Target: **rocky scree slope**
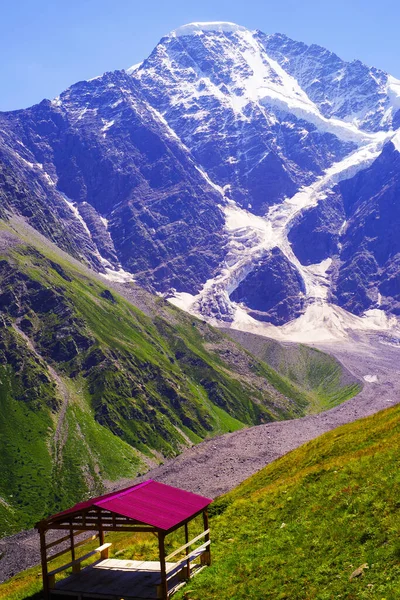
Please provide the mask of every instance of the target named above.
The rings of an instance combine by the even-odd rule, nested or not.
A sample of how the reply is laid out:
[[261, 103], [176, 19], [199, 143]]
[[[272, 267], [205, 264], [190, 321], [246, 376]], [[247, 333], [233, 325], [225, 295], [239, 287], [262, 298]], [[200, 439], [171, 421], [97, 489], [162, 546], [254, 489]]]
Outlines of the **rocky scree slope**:
[[[398, 252], [394, 251], [370, 268], [369, 221], [377, 215], [396, 224], [397, 214], [388, 202], [368, 203], [360, 191], [358, 175], [373, 166], [381, 190], [398, 197], [391, 167], [399, 148], [394, 132], [400, 124], [400, 82], [384, 72], [355, 61], [348, 63], [322, 47], [296, 42], [280, 34], [268, 35], [228, 23], [201, 23], [184, 26], [166, 36], [142, 64], [73, 85], [52, 102], [46, 100], [30, 109], [0, 114], [0, 131], [2, 216], [14, 210], [61, 247], [113, 279], [132, 279], [152, 290], [170, 294], [181, 307], [206, 318], [251, 328], [261, 321], [278, 326], [311, 314], [344, 321], [346, 314], [333, 308], [337, 305], [361, 317], [370, 310], [379, 327], [389, 325], [384, 315], [397, 312], [397, 296], [392, 284], [397, 276]], [[385, 229], [377, 229], [374, 254], [385, 254]], [[357, 263], [361, 276], [349, 281], [350, 266]], [[346, 187], [346, 200], [338, 197]], [[363, 218], [357, 207], [363, 204]]]
[[[0, 448], [3, 459], [0, 480], [0, 530], [3, 535], [32, 524], [42, 516], [66, 507], [84, 496], [101, 492], [107, 482], [134, 477], [166, 457], [176, 455], [185, 447], [211, 436], [256, 424], [301, 416], [308, 412], [315, 400], [314, 395], [305, 387], [280, 374], [217, 330], [169, 305], [164, 299], [148, 295], [146, 315], [89, 271], [64, 255], [53, 245], [31, 244], [34, 238], [18, 231], [18, 222], [16, 226], [1, 229], [0, 284], [0, 396], [2, 408], [0, 422]], [[339, 402], [356, 393], [358, 388], [354, 383], [337, 385]], [[127, 283], [126, 297], [136, 293]], [[320, 410], [325, 406], [322, 395]]]

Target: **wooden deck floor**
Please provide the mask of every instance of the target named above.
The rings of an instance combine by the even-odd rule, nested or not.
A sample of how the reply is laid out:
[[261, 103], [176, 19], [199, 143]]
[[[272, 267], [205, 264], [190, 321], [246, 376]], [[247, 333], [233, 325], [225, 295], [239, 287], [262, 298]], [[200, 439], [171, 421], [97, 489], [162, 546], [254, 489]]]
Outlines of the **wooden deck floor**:
[[[157, 586], [160, 582], [160, 563], [155, 561], [141, 561], [110, 559], [106, 559], [97, 562], [87, 567], [80, 572], [56, 583], [55, 589], [51, 590], [52, 597], [56, 600], [59, 595], [83, 600], [97, 598], [107, 600], [153, 600], [157, 598]], [[168, 582], [170, 589], [179, 583], [178, 574]], [[167, 570], [176, 563], [166, 563]]]

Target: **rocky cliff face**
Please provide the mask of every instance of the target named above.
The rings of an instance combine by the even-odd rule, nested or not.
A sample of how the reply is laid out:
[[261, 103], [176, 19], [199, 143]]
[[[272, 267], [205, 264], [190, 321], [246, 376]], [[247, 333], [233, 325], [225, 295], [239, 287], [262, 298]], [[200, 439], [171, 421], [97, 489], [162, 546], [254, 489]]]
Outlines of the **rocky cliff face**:
[[255, 35], [243, 28], [221, 26], [220, 30], [183, 27], [161, 41], [147, 60], [131, 74], [139, 82], [149, 103], [162, 113], [170, 126], [190, 149], [198, 162], [216, 184], [224, 188], [227, 196], [252, 213], [264, 215], [269, 206], [295, 193], [301, 185], [308, 185], [329, 166], [355, 148], [351, 141], [340, 139], [328, 130], [322, 131], [304, 117], [307, 110], [315, 110], [311, 102], [295, 80], [269, 57]]
[[397, 166], [399, 152], [394, 130], [400, 125], [400, 82], [386, 73], [356, 61], [348, 63], [318, 45], [308, 46], [279, 34], [269, 35], [227, 23], [188, 24], [165, 37], [141, 65], [75, 84], [51, 102], [45, 101], [29, 109], [0, 115], [0, 187], [2, 217], [14, 211], [63, 248], [112, 279], [134, 279], [152, 291], [165, 292], [188, 311], [238, 325], [246, 312], [246, 323], [267, 322], [282, 326], [315, 306], [339, 306], [361, 317], [369, 310], [398, 314], [397, 265]]
[[282, 68], [296, 79], [301, 87], [326, 118], [334, 117], [354, 124], [361, 129], [374, 132], [397, 128], [400, 115], [399, 92], [399, 82], [388, 74], [374, 67], [369, 67], [358, 60], [346, 62], [330, 51], [315, 44], [309, 46], [301, 42], [294, 41], [282, 34], [267, 35], [257, 31], [256, 36], [267, 52]]
[[[21, 160], [32, 180], [32, 172], [45, 179], [46, 188], [37, 202], [43, 211], [49, 203], [62, 230], [71, 232], [68, 219], [73, 219], [83, 238], [79, 244], [82, 255], [100, 270], [105, 268], [117, 270], [121, 267], [134, 274], [137, 280], [162, 291], [172, 287], [180, 291], [197, 291], [201, 282], [212, 276], [222, 257], [223, 236], [223, 216], [218, 205], [221, 196], [198, 170], [188, 150], [173, 136], [161, 117], [146, 104], [132, 78], [121, 71], [92, 81], [75, 84], [54, 102], [45, 101], [31, 109], [3, 115], [3, 123], [9, 134], [4, 142], [15, 163]], [[11, 202], [17, 211], [28, 217], [35, 227], [34, 215], [26, 214], [31, 208], [29, 200], [18, 204], [10, 191]]]

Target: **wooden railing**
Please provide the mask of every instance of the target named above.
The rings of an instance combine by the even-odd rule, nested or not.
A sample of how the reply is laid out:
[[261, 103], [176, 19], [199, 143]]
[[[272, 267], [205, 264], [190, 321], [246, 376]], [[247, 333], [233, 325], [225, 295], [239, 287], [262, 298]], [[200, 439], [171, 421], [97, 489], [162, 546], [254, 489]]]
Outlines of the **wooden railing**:
[[187, 548], [188, 548], [205, 536], [210, 533], [210, 529], [208, 529], [204, 531], [199, 535], [191, 540], [187, 543], [183, 545], [179, 548], [168, 555], [165, 559], [166, 562], [169, 562], [169, 560]]
[[[166, 569], [167, 576], [167, 581], [171, 579], [182, 567], [186, 562], [186, 565], [194, 560], [198, 558], [203, 559], [201, 565], [201, 566], [205, 566], [208, 552], [207, 549], [210, 545], [210, 540], [209, 540], [191, 552], [168, 569]], [[187, 572], [185, 577], [190, 578], [190, 572]], [[185, 568], [188, 569], [188, 567]]]
[[55, 576], [60, 573], [67, 569], [72, 567], [72, 572], [76, 573], [80, 572], [81, 568], [81, 563], [95, 555], [100, 554], [100, 559], [103, 560], [108, 558], [109, 554], [109, 549], [112, 544], [110, 543], [106, 543], [101, 546], [74, 560], [53, 570], [48, 573], [48, 584], [50, 589], [54, 589], [55, 585]]
[[209, 547], [211, 543], [209, 539], [193, 550], [189, 552], [188, 551], [191, 546], [200, 540], [205, 537], [209, 538], [210, 529], [207, 529], [197, 536], [168, 555], [165, 560], [167, 563], [174, 557], [186, 550], [185, 556], [166, 569], [167, 581], [171, 580], [180, 570], [184, 579], [189, 579], [192, 575], [190, 563], [199, 558], [201, 562], [199, 566], [199, 569], [209, 564], [210, 558]]

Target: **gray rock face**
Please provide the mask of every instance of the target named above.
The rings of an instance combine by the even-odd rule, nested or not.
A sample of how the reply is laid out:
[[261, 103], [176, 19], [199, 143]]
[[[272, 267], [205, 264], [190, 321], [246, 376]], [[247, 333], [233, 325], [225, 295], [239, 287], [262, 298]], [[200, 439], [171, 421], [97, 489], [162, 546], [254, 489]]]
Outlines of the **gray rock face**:
[[216, 184], [227, 188], [227, 195], [243, 207], [258, 215], [264, 215], [269, 206], [296, 192], [300, 186], [309, 184], [329, 166], [356, 147], [350, 142], [344, 142], [330, 133], [319, 131], [315, 125], [305, 119], [296, 117], [290, 110], [286, 101], [276, 103], [275, 95], [261, 99], [258, 92], [250, 89], [259, 82], [251, 83], [251, 77], [264, 78], [276, 88], [276, 96], [296, 96], [296, 92], [286, 90], [287, 83], [274, 68], [261, 43], [250, 33], [239, 30], [230, 32], [205, 31], [202, 35], [171, 35], [162, 39], [150, 56], [131, 76], [139, 83], [148, 102], [163, 114], [168, 123], [191, 151], [196, 160]]
[[400, 154], [391, 143], [387, 143], [380, 155], [369, 168], [362, 171], [354, 177], [344, 181], [337, 185], [327, 197], [319, 202], [317, 206], [304, 213], [291, 229], [289, 236], [294, 251], [303, 265], [315, 264], [329, 257], [334, 257], [338, 262], [339, 268], [335, 269], [332, 284], [333, 301], [354, 314], [361, 315], [368, 309], [379, 308], [400, 315], [399, 274], [400, 252], [400, 238], [398, 234], [400, 219]]
[[73, 213], [41, 167], [28, 161], [31, 156], [24, 147], [21, 154], [13, 151], [11, 144], [14, 141], [10, 135], [6, 143], [0, 138], [0, 192], [1, 218], [6, 219], [9, 213], [16, 213], [27, 219], [34, 228], [54, 242], [77, 259], [83, 260], [95, 269], [101, 272], [104, 268], [98, 258], [96, 248], [82, 224], [75, 217]]
[[302, 313], [304, 306], [304, 296], [305, 288], [304, 283], [300, 275], [279, 248], [274, 248], [255, 267], [238, 286], [230, 296], [232, 300], [245, 304], [250, 310], [249, 315], [258, 320], [271, 322], [275, 325], [281, 325]]
[[[93, 248], [115, 266], [119, 264], [136, 275], [138, 281], [149, 287], [163, 291], [172, 286], [179, 291], [196, 291], [205, 280], [213, 275], [222, 257], [223, 235], [223, 216], [218, 205], [222, 198], [197, 169], [189, 152], [171, 134], [162, 120], [141, 98], [134, 81], [123, 72], [116, 72], [90, 82], [83, 82], [73, 86], [52, 103], [45, 101], [31, 109], [3, 116], [13, 134], [11, 138], [12, 152], [17, 152], [21, 143], [30, 162], [43, 164], [42, 170], [57, 183], [57, 189], [74, 203], [88, 230]], [[65, 213], [70, 212], [66, 203], [62, 202]]]
[[288, 238], [296, 255], [304, 266], [318, 263], [339, 253], [340, 234], [339, 233], [346, 217], [341, 194], [336, 191], [332, 191], [314, 207], [301, 215], [292, 226], [289, 233]]
[[347, 63], [329, 50], [314, 44], [309, 46], [301, 42], [294, 41], [282, 34], [267, 35], [257, 31], [257, 38], [264, 47], [267, 53], [298, 81], [301, 87], [318, 107], [326, 118], [336, 117], [348, 121], [355, 119], [359, 127], [368, 131], [387, 130], [398, 127], [398, 108], [391, 100], [391, 79], [388, 74], [376, 68], [367, 66], [357, 59]]
[[337, 302], [358, 315], [370, 308], [379, 307], [396, 314], [400, 314], [399, 266], [400, 260], [400, 238], [399, 234], [400, 212], [400, 154], [390, 142], [384, 148], [382, 153], [369, 169], [362, 172], [356, 177], [339, 185], [343, 200], [343, 204], [349, 219], [343, 238], [340, 256], [342, 263], [336, 283], [335, 281]]

